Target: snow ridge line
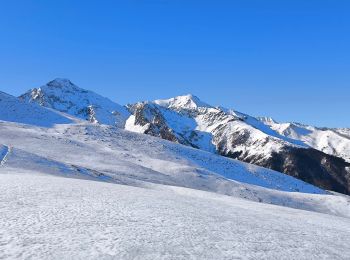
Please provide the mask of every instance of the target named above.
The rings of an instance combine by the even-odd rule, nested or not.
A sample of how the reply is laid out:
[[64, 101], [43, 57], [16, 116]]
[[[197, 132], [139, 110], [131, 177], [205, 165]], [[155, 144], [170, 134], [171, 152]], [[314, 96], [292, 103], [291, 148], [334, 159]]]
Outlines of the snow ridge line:
[[0, 158], [0, 166], [4, 166], [4, 165], [6, 162], [8, 158], [8, 157], [12, 151], [13, 147], [4, 146], [4, 150]]

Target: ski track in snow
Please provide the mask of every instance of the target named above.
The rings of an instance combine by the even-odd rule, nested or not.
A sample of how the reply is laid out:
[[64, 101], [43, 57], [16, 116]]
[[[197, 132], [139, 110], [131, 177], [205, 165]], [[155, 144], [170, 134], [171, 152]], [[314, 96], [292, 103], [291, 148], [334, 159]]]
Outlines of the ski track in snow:
[[12, 147], [10, 147], [3, 145], [4, 146], [0, 147], [0, 165], [3, 166], [6, 162], [8, 157], [12, 150]]

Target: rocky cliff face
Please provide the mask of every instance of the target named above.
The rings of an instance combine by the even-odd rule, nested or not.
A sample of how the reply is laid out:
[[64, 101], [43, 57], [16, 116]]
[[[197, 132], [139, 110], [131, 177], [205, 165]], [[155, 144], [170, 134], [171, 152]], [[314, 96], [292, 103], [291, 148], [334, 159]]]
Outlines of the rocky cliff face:
[[135, 126], [139, 126], [141, 130], [140, 132], [178, 143], [186, 143], [180, 137], [176, 135], [174, 131], [167, 125], [166, 120], [160, 111], [158, 107], [152, 104], [144, 103], [138, 103], [128, 107], [130, 111], [134, 115], [128, 119], [126, 129], [128, 125], [131, 127]]

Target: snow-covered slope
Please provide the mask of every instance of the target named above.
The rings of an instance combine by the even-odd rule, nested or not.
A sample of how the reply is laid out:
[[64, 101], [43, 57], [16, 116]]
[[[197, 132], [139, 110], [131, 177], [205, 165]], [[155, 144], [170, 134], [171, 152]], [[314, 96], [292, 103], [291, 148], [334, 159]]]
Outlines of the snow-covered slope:
[[349, 162], [350, 162], [350, 140], [349, 129], [316, 128], [312, 126], [295, 123], [278, 123], [275, 121], [268, 121], [262, 120], [267, 125], [273, 130], [282, 135], [293, 139], [302, 141], [309, 146], [328, 154], [343, 158]]
[[0, 122], [0, 143], [4, 143], [3, 156], [6, 160], [0, 169], [0, 174], [16, 174], [33, 175], [50, 175], [102, 181], [153, 189], [164, 189], [163, 185], [183, 187], [213, 192], [253, 201], [267, 203], [346, 217], [350, 217], [349, 199], [344, 196], [328, 195], [322, 190], [286, 175], [266, 169], [177, 144], [149, 136], [132, 133], [113, 127], [88, 124], [60, 125], [50, 129], [12, 123]]
[[[20, 259], [106, 259], [110, 258], [133, 259], [169, 259], [180, 258], [221, 259], [244, 258], [275, 259], [292, 258], [304, 259], [321, 258], [339, 259], [348, 257], [350, 226], [350, 200], [348, 196], [330, 193], [287, 175], [271, 170], [224, 157], [213, 153], [174, 143], [178, 140], [190, 140], [188, 136], [177, 135], [184, 117], [188, 125], [217, 128], [215, 119], [210, 123], [205, 114], [199, 113], [202, 108], [217, 117], [221, 116], [211, 107], [199, 107], [197, 112], [193, 110], [176, 111], [153, 103], [148, 107], [149, 117], [144, 118], [135, 113], [127, 123], [131, 126], [149, 120], [143, 127], [155, 134], [174, 136], [173, 142], [151, 136], [127, 131], [113, 125], [96, 124], [32, 104], [25, 103], [4, 95], [16, 105], [14, 112], [0, 122], [0, 258]], [[165, 110], [153, 119], [153, 109]], [[220, 113], [225, 118], [234, 118], [232, 114]], [[37, 118], [37, 112], [45, 114], [46, 118]], [[198, 144], [203, 144], [203, 139], [198, 137]], [[244, 123], [237, 115], [234, 120]], [[32, 116], [28, 111], [33, 108]]]
[[129, 115], [128, 111], [124, 107], [113, 102], [107, 98], [101, 96], [91, 91], [79, 88], [67, 79], [56, 79], [39, 88], [33, 88], [18, 98], [30, 103], [36, 103], [42, 106], [48, 107], [95, 123], [114, 125], [124, 127], [125, 122]]
[[[129, 111], [133, 114], [126, 123], [126, 129], [131, 131], [148, 134], [179, 143], [244, 161], [283, 172], [316, 185], [320, 187], [344, 193], [350, 193], [349, 164], [340, 159], [312, 149], [313, 146], [306, 143], [302, 140], [295, 139], [294, 136], [287, 136], [271, 128], [259, 119], [250, 116], [239, 112], [219, 107], [213, 107], [199, 100], [199, 98], [192, 95], [186, 95], [164, 100], [158, 100], [151, 102], [141, 102], [129, 106]], [[274, 123], [270, 118], [265, 121]]]
[[159, 188], [144, 188], [92, 181], [27, 174], [2, 174], [0, 180], [1, 191], [0, 196], [0, 232], [1, 236], [0, 251], [0, 258], [11, 259], [167, 259], [344, 259], [350, 259], [350, 219], [311, 212], [252, 202], [233, 197], [178, 187], [166, 186]]
[[[89, 124], [59, 125], [50, 129], [46, 129], [1, 122], [0, 127], [0, 143], [12, 148], [12, 152], [7, 161], [3, 170], [16, 172], [20, 168], [22, 172], [30, 171], [46, 173], [50, 173], [50, 167], [57, 171], [74, 175], [81, 173], [86, 177], [103, 176], [119, 183], [143, 185], [144, 182], [157, 183], [195, 188], [223, 193], [233, 194], [247, 183], [250, 189], [261, 189], [256, 187], [250, 187], [252, 185], [285, 191], [297, 191], [324, 194], [322, 190], [311, 185], [283, 174], [260, 167], [237, 161], [149, 136], [137, 134], [109, 126], [102, 126]], [[44, 170], [39, 170], [45, 166]]]
[[17, 98], [0, 91], [0, 120], [7, 121], [22, 123], [45, 127], [49, 127], [55, 124], [65, 124], [73, 122], [71, 118], [57, 111], [41, 107], [35, 104], [28, 104], [19, 100]]
[[53, 128], [44, 128], [7, 122], [0, 122], [0, 143], [4, 144], [4, 156], [7, 160], [0, 169], [0, 174], [48, 174], [52, 175], [95, 180], [147, 188], [161, 188], [165, 185], [184, 187], [203, 190], [255, 201], [342, 216], [350, 217], [349, 198], [341, 196], [326, 195], [325, 191], [286, 175], [263, 168], [170, 142], [150, 136], [129, 132], [115, 127], [98, 125], [88, 123], [57, 125]]
[[[298, 191], [310, 193], [324, 193], [323, 191], [313, 186], [280, 173], [213, 154], [148, 136], [132, 133], [112, 126], [91, 124], [87, 122], [76, 120], [74, 124], [57, 124], [50, 128], [46, 128], [3, 121], [0, 125], [0, 144], [5, 145], [4, 151], [12, 150], [9, 156], [6, 151], [6, 162], [2, 170], [17, 172], [36, 172], [93, 178], [100, 177], [110, 181], [132, 185], [143, 185], [147, 183], [159, 183], [205, 190], [247, 198], [257, 201], [294, 206], [301, 202], [294, 203], [285, 193], [275, 195], [276, 191], [263, 189], [262, 187], [284, 191]], [[46, 111], [47, 109], [37, 106], [19, 102], [25, 107], [30, 106]], [[17, 110], [16, 117], [21, 118], [22, 110]]]

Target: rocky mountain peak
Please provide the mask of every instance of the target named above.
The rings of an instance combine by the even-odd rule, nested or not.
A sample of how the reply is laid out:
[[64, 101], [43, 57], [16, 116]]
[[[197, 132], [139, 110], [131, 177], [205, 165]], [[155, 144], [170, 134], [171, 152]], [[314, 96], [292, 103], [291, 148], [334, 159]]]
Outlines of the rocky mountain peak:
[[57, 78], [47, 83], [48, 86], [58, 87], [69, 86], [75, 86], [69, 79], [63, 78]]
[[93, 93], [93, 92], [79, 87], [72, 82], [68, 79], [62, 78], [57, 78], [40, 87], [39, 89], [54, 92], [58, 94], [58, 93], [62, 93], [66, 95], [74, 95], [82, 93], [89, 93], [89, 92]]
[[267, 117], [266, 116], [262, 117], [257, 117], [257, 119], [267, 125], [277, 124], [278, 122], [271, 117]]
[[161, 100], [156, 100], [153, 102], [161, 106], [173, 109], [196, 109], [201, 107], [208, 108], [212, 108], [212, 106], [202, 101], [196, 96], [192, 94], [186, 94], [188, 95], [183, 95], [174, 97], [169, 99]]
[[70, 80], [62, 78], [57, 78], [38, 88], [31, 89], [19, 97], [22, 100], [29, 103], [36, 103], [42, 106], [52, 108], [62, 112], [67, 113], [79, 118], [85, 119], [91, 122], [121, 126], [123, 127], [129, 114], [126, 108], [94, 92], [80, 88], [70, 81]]

